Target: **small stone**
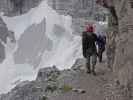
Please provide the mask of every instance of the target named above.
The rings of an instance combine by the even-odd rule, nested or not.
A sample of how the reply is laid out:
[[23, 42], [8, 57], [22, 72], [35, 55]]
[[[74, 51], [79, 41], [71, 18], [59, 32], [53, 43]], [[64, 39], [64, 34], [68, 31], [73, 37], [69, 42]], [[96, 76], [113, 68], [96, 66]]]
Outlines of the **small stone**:
[[87, 92], [86, 91], [82, 89], [75, 89], [77, 88], [73, 89], [74, 92], [83, 94]]

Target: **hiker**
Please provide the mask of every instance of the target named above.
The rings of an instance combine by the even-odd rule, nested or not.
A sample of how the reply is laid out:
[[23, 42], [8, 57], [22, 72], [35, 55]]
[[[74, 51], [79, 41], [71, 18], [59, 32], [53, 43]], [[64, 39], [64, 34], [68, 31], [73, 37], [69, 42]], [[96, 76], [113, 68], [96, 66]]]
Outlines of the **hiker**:
[[97, 36], [97, 42], [96, 42], [98, 46], [98, 55], [99, 61], [101, 64], [103, 56], [103, 54], [104, 50], [105, 51], [106, 40], [106, 36], [105, 35], [101, 35], [101, 34]]
[[[83, 55], [86, 59], [86, 63], [87, 73], [91, 73], [92, 71], [93, 75], [96, 75], [95, 71], [95, 67], [97, 60], [97, 51], [95, 41], [96, 43], [97, 37], [95, 33], [94, 34], [94, 29], [92, 25], [87, 25], [87, 26], [85, 30], [82, 34], [82, 43]], [[92, 70], [91, 68], [92, 65]]]

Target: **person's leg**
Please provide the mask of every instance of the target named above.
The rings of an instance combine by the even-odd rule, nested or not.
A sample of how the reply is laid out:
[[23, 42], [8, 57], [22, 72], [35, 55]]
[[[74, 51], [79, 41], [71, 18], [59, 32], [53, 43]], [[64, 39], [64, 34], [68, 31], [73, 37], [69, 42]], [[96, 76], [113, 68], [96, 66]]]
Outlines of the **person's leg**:
[[93, 75], [96, 75], [95, 68], [97, 61], [97, 56], [98, 55], [94, 54], [92, 56], [92, 71]]
[[99, 62], [101, 63], [103, 59], [102, 60], [103, 56], [103, 52], [105, 51], [105, 47], [101, 47], [100, 49], [99, 47], [98, 53], [99, 51], [98, 55], [99, 53]]
[[101, 64], [102, 60], [102, 50], [99, 50], [99, 61]]
[[100, 58], [100, 62], [104, 61], [103, 60], [103, 52], [105, 51], [101, 51]]
[[87, 73], [91, 73], [90, 62], [90, 57], [89, 55], [86, 59], [86, 65]]

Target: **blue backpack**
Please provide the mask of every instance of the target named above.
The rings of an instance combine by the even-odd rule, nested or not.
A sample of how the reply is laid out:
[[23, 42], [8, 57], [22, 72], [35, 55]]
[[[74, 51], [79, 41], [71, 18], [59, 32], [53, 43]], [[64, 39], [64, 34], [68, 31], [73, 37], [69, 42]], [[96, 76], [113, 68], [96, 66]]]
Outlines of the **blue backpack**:
[[103, 49], [105, 49], [106, 41], [106, 37], [104, 35], [100, 35], [98, 36], [97, 37], [97, 42], [98, 48]]

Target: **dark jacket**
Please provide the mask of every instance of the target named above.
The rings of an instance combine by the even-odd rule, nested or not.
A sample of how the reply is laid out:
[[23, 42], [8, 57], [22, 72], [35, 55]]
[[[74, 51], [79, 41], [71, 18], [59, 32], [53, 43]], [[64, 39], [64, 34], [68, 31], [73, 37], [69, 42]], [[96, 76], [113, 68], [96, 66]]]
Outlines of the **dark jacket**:
[[82, 46], [83, 56], [86, 58], [89, 54], [91, 56], [93, 54], [97, 52], [95, 42], [97, 41], [97, 37], [96, 34], [95, 34], [91, 32], [83, 32], [82, 35]]

